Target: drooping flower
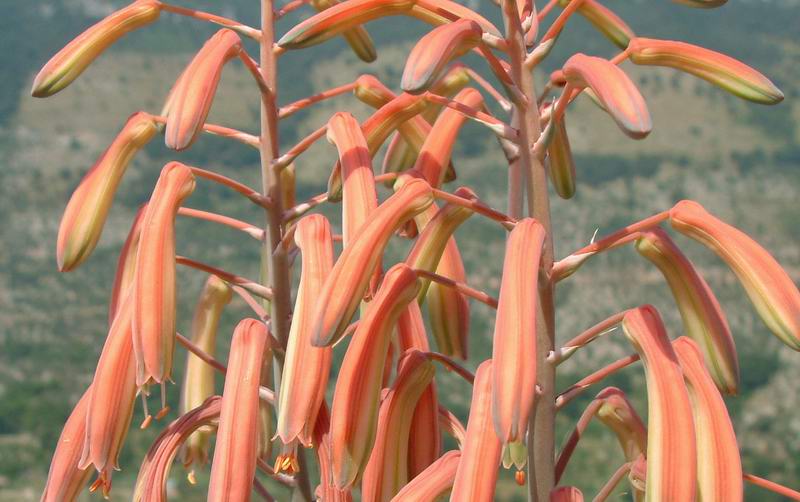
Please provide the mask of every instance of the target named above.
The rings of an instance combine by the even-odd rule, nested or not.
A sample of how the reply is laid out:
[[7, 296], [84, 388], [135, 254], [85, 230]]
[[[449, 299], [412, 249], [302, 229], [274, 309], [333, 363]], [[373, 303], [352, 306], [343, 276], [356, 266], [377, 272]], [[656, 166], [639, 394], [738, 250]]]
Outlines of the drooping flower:
[[415, 476], [392, 498], [392, 502], [401, 502], [411, 500], [418, 502], [434, 502], [444, 497], [452, 488], [462, 453], [458, 450], [452, 450], [447, 452], [423, 471]]
[[158, 130], [158, 126], [151, 116], [143, 112], [138, 112], [131, 115], [115, 139], [85, 175], [73, 193], [64, 212], [59, 229], [57, 244], [57, 263], [60, 271], [69, 271], [77, 267], [92, 253], [99, 239], [119, 183], [133, 157], [148, 143]]
[[145, 203], [140, 207], [135, 216], [119, 254], [115, 274], [109, 306], [109, 325], [112, 323], [118, 309], [121, 299], [122, 294], [133, 284], [135, 268], [142, 225], [146, 211], [147, 204]]
[[549, 177], [556, 192], [562, 199], [569, 199], [574, 196], [576, 188], [576, 178], [575, 163], [573, 158], [566, 127], [564, 113], [561, 117], [553, 116], [553, 134], [547, 148], [548, 170]]
[[[356, 26], [351, 29], [344, 31], [342, 35], [358, 57], [365, 62], [373, 62], [377, 57], [376, 50], [370, 36], [364, 27], [360, 26]], [[319, 13], [341, 2], [337, 0], [311, 0], [311, 4]]]
[[609, 387], [597, 394], [595, 399], [600, 403], [595, 414], [600, 421], [615, 433], [625, 457], [626, 461], [633, 461], [641, 455], [645, 454], [647, 450], [647, 428], [635, 409], [621, 390], [615, 387]]

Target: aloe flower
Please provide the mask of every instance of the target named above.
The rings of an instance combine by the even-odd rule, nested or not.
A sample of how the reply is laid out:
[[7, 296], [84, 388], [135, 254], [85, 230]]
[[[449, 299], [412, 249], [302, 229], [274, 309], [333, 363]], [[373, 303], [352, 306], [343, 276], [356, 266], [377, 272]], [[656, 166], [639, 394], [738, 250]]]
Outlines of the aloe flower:
[[148, 143], [158, 130], [158, 126], [151, 116], [143, 112], [137, 112], [131, 116], [108, 148], [85, 175], [73, 193], [66, 207], [59, 229], [57, 245], [57, 263], [60, 271], [70, 271], [82, 263], [92, 252], [97, 245], [120, 181], [133, 157]]
[[408, 481], [408, 449], [413, 413], [420, 398], [431, 382], [435, 373], [434, 364], [421, 352], [413, 349], [401, 356], [401, 363], [396, 380], [381, 402], [375, 443], [365, 469], [362, 484], [363, 501], [389, 502]]
[[628, 312], [622, 322], [623, 331], [641, 357], [644, 365], [647, 386], [648, 404], [648, 417], [646, 501], [677, 500], [690, 502], [695, 500], [696, 480], [696, 455], [695, 432], [688, 392], [684, 384], [682, 371], [658, 313], [652, 306], [647, 305]]
[[546, 234], [543, 226], [531, 217], [519, 221], [508, 237], [494, 331], [492, 359], [494, 363], [492, 395], [494, 427], [500, 440], [506, 445], [524, 442], [528, 425], [528, 416], [534, 401], [536, 381], [536, 316], [538, 292], [539, 261]]
[[584, 498], [582, 492], [578, 488], [571, 486], [561, 486], [553, 489], [550, 494], [550, 502], [583, 502]]
[[637, 87], [619, 67], [606, 59], [580, 54], [576, 54], [569, 58], [563, 67], [564, 75], [568, 84], [580, 88], [588, 87], [597, 97], [604, 108], [626, 134], [635, 139], [640, 139], [648, 135], [652, 128], [652, 123], [647, 106]]
[[133, 289], [133, 341], [137, 364], [137, 385], [141, 386], [151, 382], [162, 383], [170, 378], [175, 339], [175, 304], [176, 300], [174, 218], [183, 200], [192, 193], [195, 185], [194, 176], [189, 168], [177, 162], [171, 162], [164, 167], [152, 194], [143, 221], [137, 257]]
[[737, 276], [758, 313], [769, 329], [785, 344], [794, 350], [800, 350], [800, 293], [789, 275], [765, 249], [744, 233], [707, 212], [700, 204], [692, 201], [681, 201], [673, 207], [670, 213], [670, 222], [676, 230], [700, 242], [713, 251], [724, 260]]
[[[372, 62], [376, 60], [377, 54], [370, 36], [364, 27], [360, 26], [356, 26], [349, 30], [344, 31], [342, 35], [358, 57], [365, 62]], [[319, 13], [341, 2], [337, 0], [311, 0], [311, 4]]]
[[[231, 301], [233, 292], [229, 285], [217, 276], [211, 275], [207, 280], [200, 297], [196, 305], [191, 330], [191, 341], [207, 354], [213, 357], [216, 353], [216, 340], [219, 321], [225, 306]], [[180, 413], [184, 414], [199, 406], [215, 393], [215, 369], [192, 353], [188, 353], [183, 379], [180, 406]], [[196, 462], [204, 466], [208, 459], [208, 446], [212, 431], [210, 427], [204, 427], [191, 434], [185, 442], [182, 454], [183, 465], [187, 467]]]
[[366, 291], [370, 278], [376, 267], [391, 236], [404, 223], [433, 203], [432, 193], [429, 185], [422, 180], [415, 179], [407, 182], [401, 188], [374, 211], [369, 221], [359, 229], [350, 246], [344, 249], [334, 266], [319, 295], [313, 324], [311, 341], [312, 345], [319, 346], [331, 345], [340, 339]]
[[627, 50], [631, 61], [638, 65], [651, 65], [671, 67], [686, 72], [703, 79], [741, 98], [761, 104], [775, 104], [783, 100], [784, 95], [772, 82], [759, 72], [733, 58], [708, 49], [683, 42], [642, 38], [633, 38]]
[[80, 75], [101, 53], [126, 34], [156, 21], [160, 14], [160, 3], [155, 0], [138, 0], [108, 16], [79, 35], [52, 57], [36, 76], [31, 93], [33, 97], [45, 97], [53, 95], [66, 87]]
[[698, 498], [704, 501], [721, 500], [735, 502], [743, 500], [743, 476], [739, 450], [734, 430], [726, 406], [705, 365], [703, 355], [698, 345], [692, 339], [681, 337], [673, 342], [673, 346], [683, 371], [692, 405], [697, 442], [697, 476]]
[[317, 419], [317, 415], [323, 402], [331, 365], [332, 351], [330, 347], [313, 347], [310, 342], [313, 310], [322, 287], [333, 266], [333, 243], [329, 221], [323, 215], [309, 215], [299, 220], [295, 232], [295, 241], [301, 252], [301, 274], [288, 341], [279, 395], [277, 434], [283, 444], [293, 448], [296, 440], [308, 448], [313, 444], [312, 436]]
[[47, 480], [40, 502], [58, 502], [75, 500], [87, 483], [88, 479], [92, 472], [89, 468], [78, 468], [85, 442], [86, 420], [86, 414], [92, 390], [91, 386], [82, 396], [68, 417], [60, 435], [52, 458]]
[[115, 274], [109, 306], [109, 325], [112, 323], [118, 309], [121, 299], [122, 294], [133, 284], [134, 275], [142, 224], [144, 220], [147, 204], [145, 203], [140, 207], [135, 216], [119, 254]]
[[258, 424], [260, 375], [265, 348], [269, 346], [270, 335], [262, 322], [252, 319], [244, 319], [237, 325], [232, 338], [224, 389], [221, 404], [219, 423], [208, 492], [208, 501], [228, 501], [249, 500], [255, 474], [259, 428]]
[[461, 456], [457, 470], [450, 499], [451, 502], [469, 501], [474, 502], [492, 502], [494, 496], [502, 450], [502, 444], [495, 431], [493, 423], [492, 398], [493, 365], [491, 359], [480, 364], [475, 374], [472, 398], [464, 443], [461, 450]]
[[657, 266], [665, 277], [677, 304], [683, 321], [685, 333], [693, 339], [702, 347], [705, 359], [719, 389], [727, 394], [736, 394], [738, 389], [739, 373], [738, 360], [734, 341], [725, 316], [715, 296], [705, 281], [668, 235], [659, 228], [642, 233], [635, 243], [637, 251]]
[[553, 116], [553, 126], [552, 137], [547, 147], [548, 173], [553, 186], [557, 194], [563, 199], [569, 199], [573, 197], [576, 189], [576, 178], [575, 165], [567, 133], [564, 114], [561, 117]]
[[559, 3], [562, 7], [566, 7], [570, 1], [574, 2], [578, 1], [582, 2], [577, 11], [583, 16], [602, 34], [619, 48], [624, 50], [628, 45], [629, 41], [636, 36], [632, 29], [616, 14], [596, 0], [559, 0]]
[[647, 452], [647, 429], [644, 423], [624, 393], [619, 388], [609, 387], [597, 394], [596, 399], [598, 406], [595, 414], [602, 423], [614, 432], [617, 437], [626, 460], [631, 462]]
[[413, 500], [417, 502], [434, 502], [445, 497], [452, 488], [462, 453], [458, 450], [451, 450], [444, 454], [426, 469], [414, 477], [392, 498], [392, 502], [402, 502], [408, 500]]
[[223, 67], [227, 61], [238, 56], [242, 49], [240, 37], [233, 31], [228, 29], [222, 29], [208, 40], [186, 68], [170, 92], [166, 109], [167, 121], [165, 140], [167, 147], [177, 150], [186, 149], [193, 143], [201, 132], [211, 107]]

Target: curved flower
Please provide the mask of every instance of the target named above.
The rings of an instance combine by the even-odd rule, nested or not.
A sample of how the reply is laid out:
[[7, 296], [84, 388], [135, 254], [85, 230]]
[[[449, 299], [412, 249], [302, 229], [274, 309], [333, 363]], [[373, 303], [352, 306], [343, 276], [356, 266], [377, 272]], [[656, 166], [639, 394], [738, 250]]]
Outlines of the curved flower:
[[135, 216], [128, 234], [119, 253], [109, 306], [109, 325], [112, 323], [118, 309], [122, 294], [133, 284], [135, 268], [138, 252], [138, 246], [140, 238], [142, 225], [146, 211], [147, 205], [146, 203], [140, 207]]
[[392, 498], [392, 502], [400, 502], [411, 500], [418, 502], [434, 502], [445, 496], [452, 488], [462, 453], [458, 450], [451, 450], [444, 454], [426, 469], [414, 477]]
[[553, 124], [553, 134], [547, 148], [548, 172], [551, 182], [557, 194], [563, 199], [569, 199], [574, 196], [576, 188], [576, 178], [575, 163], [573, 158], [566, 127], [564, 113], [560, 117], [556, 116], [552, 116]]
[[[377, 56], [376, 50], [369, 34], [363, 26], [357, 26], [349, 30], [344, 31], [342, 35], [357, 56], [364, 62], [372, 62], [376, 60]], [[311, 0], [311, 4], [319, 13], [341, 2], [337, 0]]]
[[624, 392], [614, 387], [608, 387], [599, 393], [595, 398], [599, 403], [595, 414], [600, 421], [615, 433], [625, 456], [626, 461], [634, 461], [641, 455], [645, 454], [647, 450], [647, 429], [641, 418], [627, 398]]

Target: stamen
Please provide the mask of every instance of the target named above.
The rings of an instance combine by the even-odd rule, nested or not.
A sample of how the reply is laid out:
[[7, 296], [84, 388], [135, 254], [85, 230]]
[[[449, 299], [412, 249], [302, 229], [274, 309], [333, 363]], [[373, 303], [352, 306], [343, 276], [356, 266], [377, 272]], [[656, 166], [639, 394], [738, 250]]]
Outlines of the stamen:
[[146, 388], [142, 388], [140, 392], [141, 399], [143, 408], [144, 419], [140, 425], [140, 429], [143, 430], [147, 428], [151, 423], [153, 418], [148, 409], [147, 397], [148, 393]]
[[515, 479], [516, 483], [520, 486], [524, 486], [526, 481], [526, 476], [525, 472], [521, 470], [517, 470], [515, 473]]
[[166, 403], [166, 382], [162, 382], [160, 385], [161, 389], [161, 408], [155, 416], [156, 420], [160, 420], [166, 416], [170, 412], [170, 407]]
[[190, 484], [195, 485], [197, 484], [197, 482], [194, 470], [190, 470], [187, 474], [187, 479]]

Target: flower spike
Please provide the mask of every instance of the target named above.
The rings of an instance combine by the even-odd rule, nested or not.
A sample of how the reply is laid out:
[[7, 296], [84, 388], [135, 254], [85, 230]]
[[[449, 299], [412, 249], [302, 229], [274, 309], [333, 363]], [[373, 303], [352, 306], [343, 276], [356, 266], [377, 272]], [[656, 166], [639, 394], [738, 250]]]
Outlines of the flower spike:
[[794, 350], [800, 351], [800, 292], [788, 274], [768, 252], [745, 233], [720, 220], [705, 210], [699, 203], [686, 200], [675, 205], [670, 212], [670, 221], [673, 228], [708, 247], [724, 260], [738, 277], [755, 308], [769, 329], [785, 344]]
[[74, 80], [104, 51], [127, 33], [151, 24], [160, 17], [160, 3], [155, 0], [138, 0], [108, 16], [82, 33], [51, 58], [35, 77], [31, 94], [35, 97], [46, 97], [51, 96], [68, 86]]
[[417, 475], [392, 498], [392, 502], [402, 502], [408, 500], [413, 500], [419, 502], [434, 502], [445, 496], [452, 488], [461, 455], [460, 450], [451, 450], [443, 455], [422, 472]]
[[150, 200], [144, 217], [138, 250], [133, 289], [133, 340], [137, 363], [137, 385], [142, 386], [150, 382], [161, 383], [170, 379], [175, 338], [175, 312], [176, 304], [174, 222], [176, 213], [183, 200], [191, 194], [195, 185], [194, 176], [189, 168], [177, 162], [171, 162], [163, 168]]
[[143, 112], [137, 112], [131, 116], [108, 148], [85, 175], [73, 193], [66, 207], [59, 229], [57, 245], [57, 263], [60, 271], [69, 271], [77, 267], [92, 253], [99, 239], [119, 183], [133, 157], [148, 143], [158, 130], [158, 126], [151, 116]]

